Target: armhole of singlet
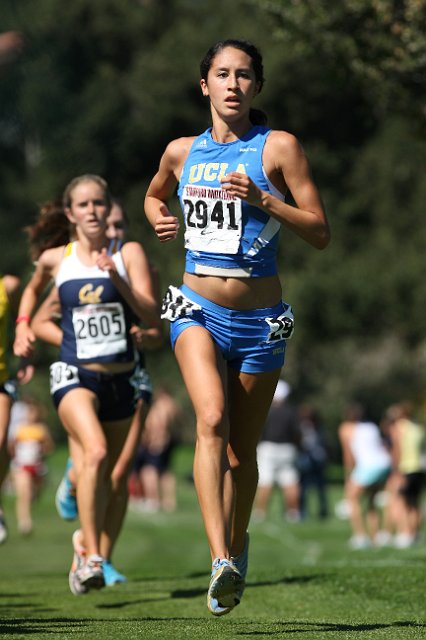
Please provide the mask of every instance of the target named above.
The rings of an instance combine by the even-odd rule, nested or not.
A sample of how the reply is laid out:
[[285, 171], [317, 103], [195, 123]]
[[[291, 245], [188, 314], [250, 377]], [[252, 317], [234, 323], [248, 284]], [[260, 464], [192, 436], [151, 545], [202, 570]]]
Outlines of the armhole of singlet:
[[74, 254], [75, 250], [75, 242], [71, 241], [64, 246], [64, 248], [60, 265], [59, 264], [58, 270], [54, 278], [53, 279], [55, 286], [58, 287], [58, 276], [61, 270], [61, 269], [64, 259]]
[[73, 254], [75, 250], [74, 245], [75, 243], [71, 241], [65, 245], [63, 253], [62, 260], [67, 257]]
[[276, 188], [270, 180], [267, 175], [264, 166], [262, 162], [262, 172], [265, 179], [268, 185], [271, 194], [281, 201], [285, 203], [285, 195]]
[[110, 240], [110, 241], [107, 253], [112, 256], [113, 255], [120, 251], [124, 243], [120, 240], [118, 238], [114, 238]]

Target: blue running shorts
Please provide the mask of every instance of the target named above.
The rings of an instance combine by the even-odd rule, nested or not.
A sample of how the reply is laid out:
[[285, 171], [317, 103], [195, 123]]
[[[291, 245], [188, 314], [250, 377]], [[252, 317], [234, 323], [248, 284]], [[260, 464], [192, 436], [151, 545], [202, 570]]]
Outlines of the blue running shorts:
[[0, 384], [0, 393], [4, 394], [10, 397], [11, 401], [16, 401], [18, 398], [18, 384], [17, 380], [10, 379], [6, 381], [2, 384]]
[[391, 470], [391, 466], [367, 467], [357, 465], [352, 472], [351, 477], [354, 483], [362, 487], [374, 486], [376, 484], [382, 484], [386, 480], [389, 475]]
[[146, 369], [140, 365], [137, 365], [134, 375], [134, 381], [136, 385], [137, 389], [137, 400], [142, 399], [147, 405], [151, 404], [153, 392], [153, 390], [150, 376]]
[[99, 403], [98, 418], [102, 421], [118, 421], [134, 415], [137, 398], [141, 397], [139, 375], [140, 371], [137, 367], [128, 372], [111, 374], [92, 371], [82, 367], [78, 367], [58, 360], [50, 366], [50, 388], [52, 399], [57, 409], [63, 397], [71, 390], [77, 388], [84, 388], [90, 390], [97, 396]]
[[179, 335], [186, 329], [192, 326], [201, 326], [207, 329], [229, 365], [236, 370], [247, 373], [257, 373], [270, 371], [281, 368], [284, 364], [286, 341], [292, 335], [294, 322], [290, 305], [282, 301], [273, 307], [245, 310], [234, 310], [223, 307], [199, 295], [183, 284], [179, 289], [170, 286], [163, 303], [162, 317], [171, 320], [170, 336], [173, 349]]

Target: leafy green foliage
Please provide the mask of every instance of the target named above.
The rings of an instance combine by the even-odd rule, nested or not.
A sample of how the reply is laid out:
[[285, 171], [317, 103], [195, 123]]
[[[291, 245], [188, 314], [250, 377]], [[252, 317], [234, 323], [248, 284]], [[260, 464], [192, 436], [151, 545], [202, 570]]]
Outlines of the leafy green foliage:
[[[182, 242], [160, 246], [142, 212], [145, 191], [167, 143], [174, 138], [199, 132], [209, 125], [209, 108], [199, 92], [198, 62], [212, 42], [229, 37], [252, 39], [264, 53], [266, 83], [256, 105], [268, 112], [270, 126], [295, 132], [305, 148], [331, 220], [332, 242], [325, 252], [317, 252], [283, 229], [279, 265], [284, 285], [284, 296], [295, 307], [297, 331], [289, 346], [285, 375], [294, 387], [295, 399], [311, 400], [320, 407], [330, 428], [334, 428], [343, 402], [359, 395], [378, 416], [387, 402], [409, 396], [421, 411], [426, 411], [426, 375], [424, 317], [426, 290], [424, 274], [425, 218], [425, 93], [426, 49], [424, 37], [426, 6], [422, 0], [346, 0], [335, 4], [322, 0], [295, 1], [277, 0], [196, 1], [192, 0], [99, 0], [64, 3], [59, 0], [24, 0], [5, 6], [5, 28], [22, 30], [27, 44], [22, 56], [12, 64], [0, 66], [0, 206], [1, 270], [19, 272], [25, 279], [30, 268], [22, 227], [34, 220], [40, 202], [59, 196], [71, 177], [88, 171], [102, 174], [123, 200], [131, 220], [132, 237], [142, 241], [151, 260], [159, 266], [163, 290], [169, 282], [179, 284], [183, 267]], [[185, 395], [170, 351], [166, 348], [150, 362], [155, 380], [171, 375], [181, 397]], [[44, 352], [40, 354], [40, 372], [48, 363]]]

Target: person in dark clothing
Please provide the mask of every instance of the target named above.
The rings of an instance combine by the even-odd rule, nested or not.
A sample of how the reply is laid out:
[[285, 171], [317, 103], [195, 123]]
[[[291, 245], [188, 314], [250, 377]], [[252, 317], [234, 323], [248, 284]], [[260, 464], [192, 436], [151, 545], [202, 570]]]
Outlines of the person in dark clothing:
[[278, 485], [282, 491], [287, 521], [296, 521], [300, 520], [299, 503], [300, 494], [299, 483], [299, 472], [297, 466], [298, 454], [301, 442], [301, 432], [297, 409], [287, 402], [287, 397], [290, 392], [290, 386], [283, 380], [279, 380], [274, 397], [257, 450], [258, 458], [259, 480], [254, 515], [257, 520], [261, 520], [266, 517], [268, 505], [274, 486]]
[[299, 413], [302, 438], [302, 447], [299, 459], [300, 483], [300, 507], [301, 517], [304, 518], [308, 515], [308, 509], [307, 500], [308, 492], [311, 487], [316, 490], [318, 501], [318, 517], [322, 519], [326, 518], [328, 514], [325, 473], [327, 461], [327, 450], [322, 429], [321, 420], [317, 410], [309, 404], [304, 404], [299, 409]]

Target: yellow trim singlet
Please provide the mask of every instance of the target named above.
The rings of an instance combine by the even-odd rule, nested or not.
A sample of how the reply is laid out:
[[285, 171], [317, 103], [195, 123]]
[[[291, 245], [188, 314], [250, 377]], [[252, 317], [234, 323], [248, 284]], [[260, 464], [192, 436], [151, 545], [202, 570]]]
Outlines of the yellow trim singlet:
[[401, 419], [397, 425], [400, 436], [400, 446], [401, 452], [400, 456], [399, 469], [402, 473], [415, 473], [422, 471], [422, 451], [425, 439], [425, 431], [423, 425], [414, 422], [408, 419]]
[[43, 443], [46, 438], [46, 428], [43, 424], [37, 423], [23, 423], [18, 429], [15, 436], [15, 440], [19, 442], [28, 441], [35, 441]]

